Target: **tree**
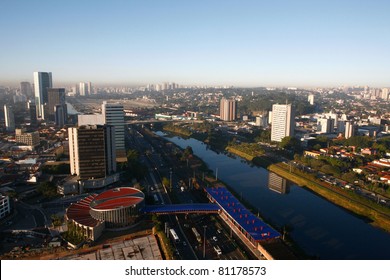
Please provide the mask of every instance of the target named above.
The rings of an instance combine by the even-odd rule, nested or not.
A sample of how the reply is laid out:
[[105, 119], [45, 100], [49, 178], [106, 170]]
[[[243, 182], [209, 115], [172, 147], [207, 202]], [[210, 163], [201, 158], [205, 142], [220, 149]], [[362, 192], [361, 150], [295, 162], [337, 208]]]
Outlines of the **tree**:
[[342, 176], [342, 180], [346, 181], [350, 183], [354, 183], [354, 182], [359, 179], [358, 178], [355, 172], [347, 172], [349, 173], [344, 173]]
[[300, 142], [297, 138], [289, 136], [287, 136], [283, 138], [279, 145], [281, 149], [282, 148], [288, 150], [296, 151], [300, 149]]
[[37, 188], [37, 191], [43, 195], [44, 197], [49, 198], [53, 197], [57, 195], [57, 189], [56, 185], [52, 182], [43, 182], [39, 184]]

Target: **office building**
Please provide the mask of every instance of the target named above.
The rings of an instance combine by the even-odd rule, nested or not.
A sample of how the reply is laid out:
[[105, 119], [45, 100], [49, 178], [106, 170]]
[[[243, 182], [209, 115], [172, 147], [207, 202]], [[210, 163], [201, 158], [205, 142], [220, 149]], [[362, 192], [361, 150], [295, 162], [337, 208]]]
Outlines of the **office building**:
[[36, 126], [37, 124], [37, 112], [35, 103], [34, 103], [30, 101], [27, 104], [27, 108], [29, 113], [30, 121], [30, 125], [32, 126]]
[[87, 125], [104, 125], [105, 123], [105, 119], [103, 115], [101, 114], [89, 114], [87, 115], [78, 115], [78, 126]]
[[6, 105], [4, 105], [4, 109], [5, 123], [6, 131], [9, 132], [14, 132], [15, 130], [15, 123], [14, 114], [12, 106]]
[[91, 82], [87, 82], [87, 86], [88, 94], [91, 95], [92, 93], [92, 86]]
[[126, 156], [125, 147], [125, 142], [124, 131], [125, 127], [124, 118], [124, 114], [123, 105], [118, 103], [107, 103], [105, 100], [102, 105], [102, 114], [104, 118], [105, 125], [111, 125], [115, 127], [115, 146], [117, 157], [121, 157]]
[[89, 82], [85, 83], [87, 82], [80, 82], [79, 85], [79, 90], [80, 96], [88, 96], [90, 93], [91, 87], [91, 83]]
[[20, 85], [20, 94], [30, 98], [31, 96], [32, 98], [32, 88], [30, 83], [28, 82], [21, 82]]
[[23, 129], [16, 129], [15, 132], [15, 139], [16, 143], [34, 147], [38, 146], [40, 143], [40, 141], [39, 132], [35, 131], [36, 132], [25, 132], [25, 130]]
[[356, 127], [354, 123], [350, 121], [346, 121], [345, 126], [345, 139], [346, 139], [350, 138], [355, 135], [356, 131]]
[[54, 120], [57, 127], [63, 127], [67, 122], [67, 108], [66, 104], [56, 104], [54, 108]]
[[77, 175], [82, 180], [101, 178], [105, 177], [116, 172], [116, 161], [114, 136], [114, 127], [107, 125], [102, 126], [100, 125], [87, 125], [89, 126], [72, 127], [68, 129], [69, 141], [70, 166], [72, 175]]
[[44, 119], [44, 105], [48, 103], [48, 88], [52, 88], [52, 73], [50, 72], [34, 72], [34, 83], [35, 101], [37, 112], [37, 116], [43, 119]]
[[50, 118], [54, 119], [55, 106], [58, 105], [65, 105], [65, 89], [63, 88], [49, 88], [48, 91], [48, 103], [47, 107], [48, 107], [47, 111]]
[[222, 98], [220, 102], [220, 119], [224, 121], [234, 121], [237, 117], [237, 103], [235, 100], [231, 99]]
[[271, 141], [281, 142], [284, 137], [290, 136], [294, 136], [294, 128], [295, 124], [294, 117], [291, 104], [282, 105], [280, 104], [274, 104], [272, 108], [272, 120], [271, 137]]

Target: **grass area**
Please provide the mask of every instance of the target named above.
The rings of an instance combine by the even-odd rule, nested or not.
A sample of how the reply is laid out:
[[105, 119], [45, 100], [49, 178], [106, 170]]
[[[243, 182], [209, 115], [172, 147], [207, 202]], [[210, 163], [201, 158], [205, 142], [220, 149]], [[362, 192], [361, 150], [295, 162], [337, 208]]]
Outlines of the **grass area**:
[[252, 161], [254, 158], [255, 157], [249, 154], [239, 150], [236, 148], [229, 146], [225, 149], [228, 151], [231, 153], [232, 153], [241, 157], [249, 161]]
[[356, 195], [357, 194], [349, 193], [341, 194], [333, 191], [323, 186], [318, 182], [306, 177], [304, 177], [296, 172], [291, 173], [283, 167], [281, 163], [269, 165], [268, 170], [273, 172], [291, 181], [300, 186], [305, 187], [325, 198], [333, 203], [342, 207], [360, 216], [365, 217], [371, 220], [373, 225], [381, 228], [389, 232], [390, 232], [390, 220], [388, 216], [390, 211], [389, 209], [369, 201], [364, 200]]

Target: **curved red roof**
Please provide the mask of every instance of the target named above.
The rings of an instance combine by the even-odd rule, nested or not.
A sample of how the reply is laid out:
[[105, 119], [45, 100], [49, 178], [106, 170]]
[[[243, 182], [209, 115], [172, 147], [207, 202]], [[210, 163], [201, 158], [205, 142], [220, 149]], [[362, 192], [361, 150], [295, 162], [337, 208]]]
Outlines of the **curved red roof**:
[[93, 209], [100, 210], [109, 210], [117, 208], [125, 207], [129, 207], [137, 204], [143, 200], [143, 198], [137, 197], [125, 197], [123, 198], [119, 198], [109, 199], [102, 202], [92, 207]]
[[95, 199], [95, 200], [99, 200], [115, 198], [119, 197], [130, 196], [138, 195], [143, 197], [143, 193], [139, 190], [134, 188], [124, 187], [122, 188], [117, 188], [109, 190], [106, 191], [98, 195]]

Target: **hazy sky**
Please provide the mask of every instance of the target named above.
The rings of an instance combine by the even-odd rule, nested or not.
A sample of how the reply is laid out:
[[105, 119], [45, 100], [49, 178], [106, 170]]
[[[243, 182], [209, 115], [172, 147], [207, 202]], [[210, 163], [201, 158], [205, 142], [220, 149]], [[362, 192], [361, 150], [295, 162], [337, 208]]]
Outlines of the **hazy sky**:
[[90, 81], [94, 83], [142, 84], [172, 81], [184, 84], [232, 85], [239, 86], [318, 86], [351, 85], [390, 86], [390, 1], [297, 0], [217, 1], [207, 0], [184, 1], [155, 0], [123, 1], [109, 0], [100, 1], [64, 0], [0, 0], [0, 85], [25, 80], [32, 82], [34, 71], [52, 71], [54, 85], [69, 82]]

